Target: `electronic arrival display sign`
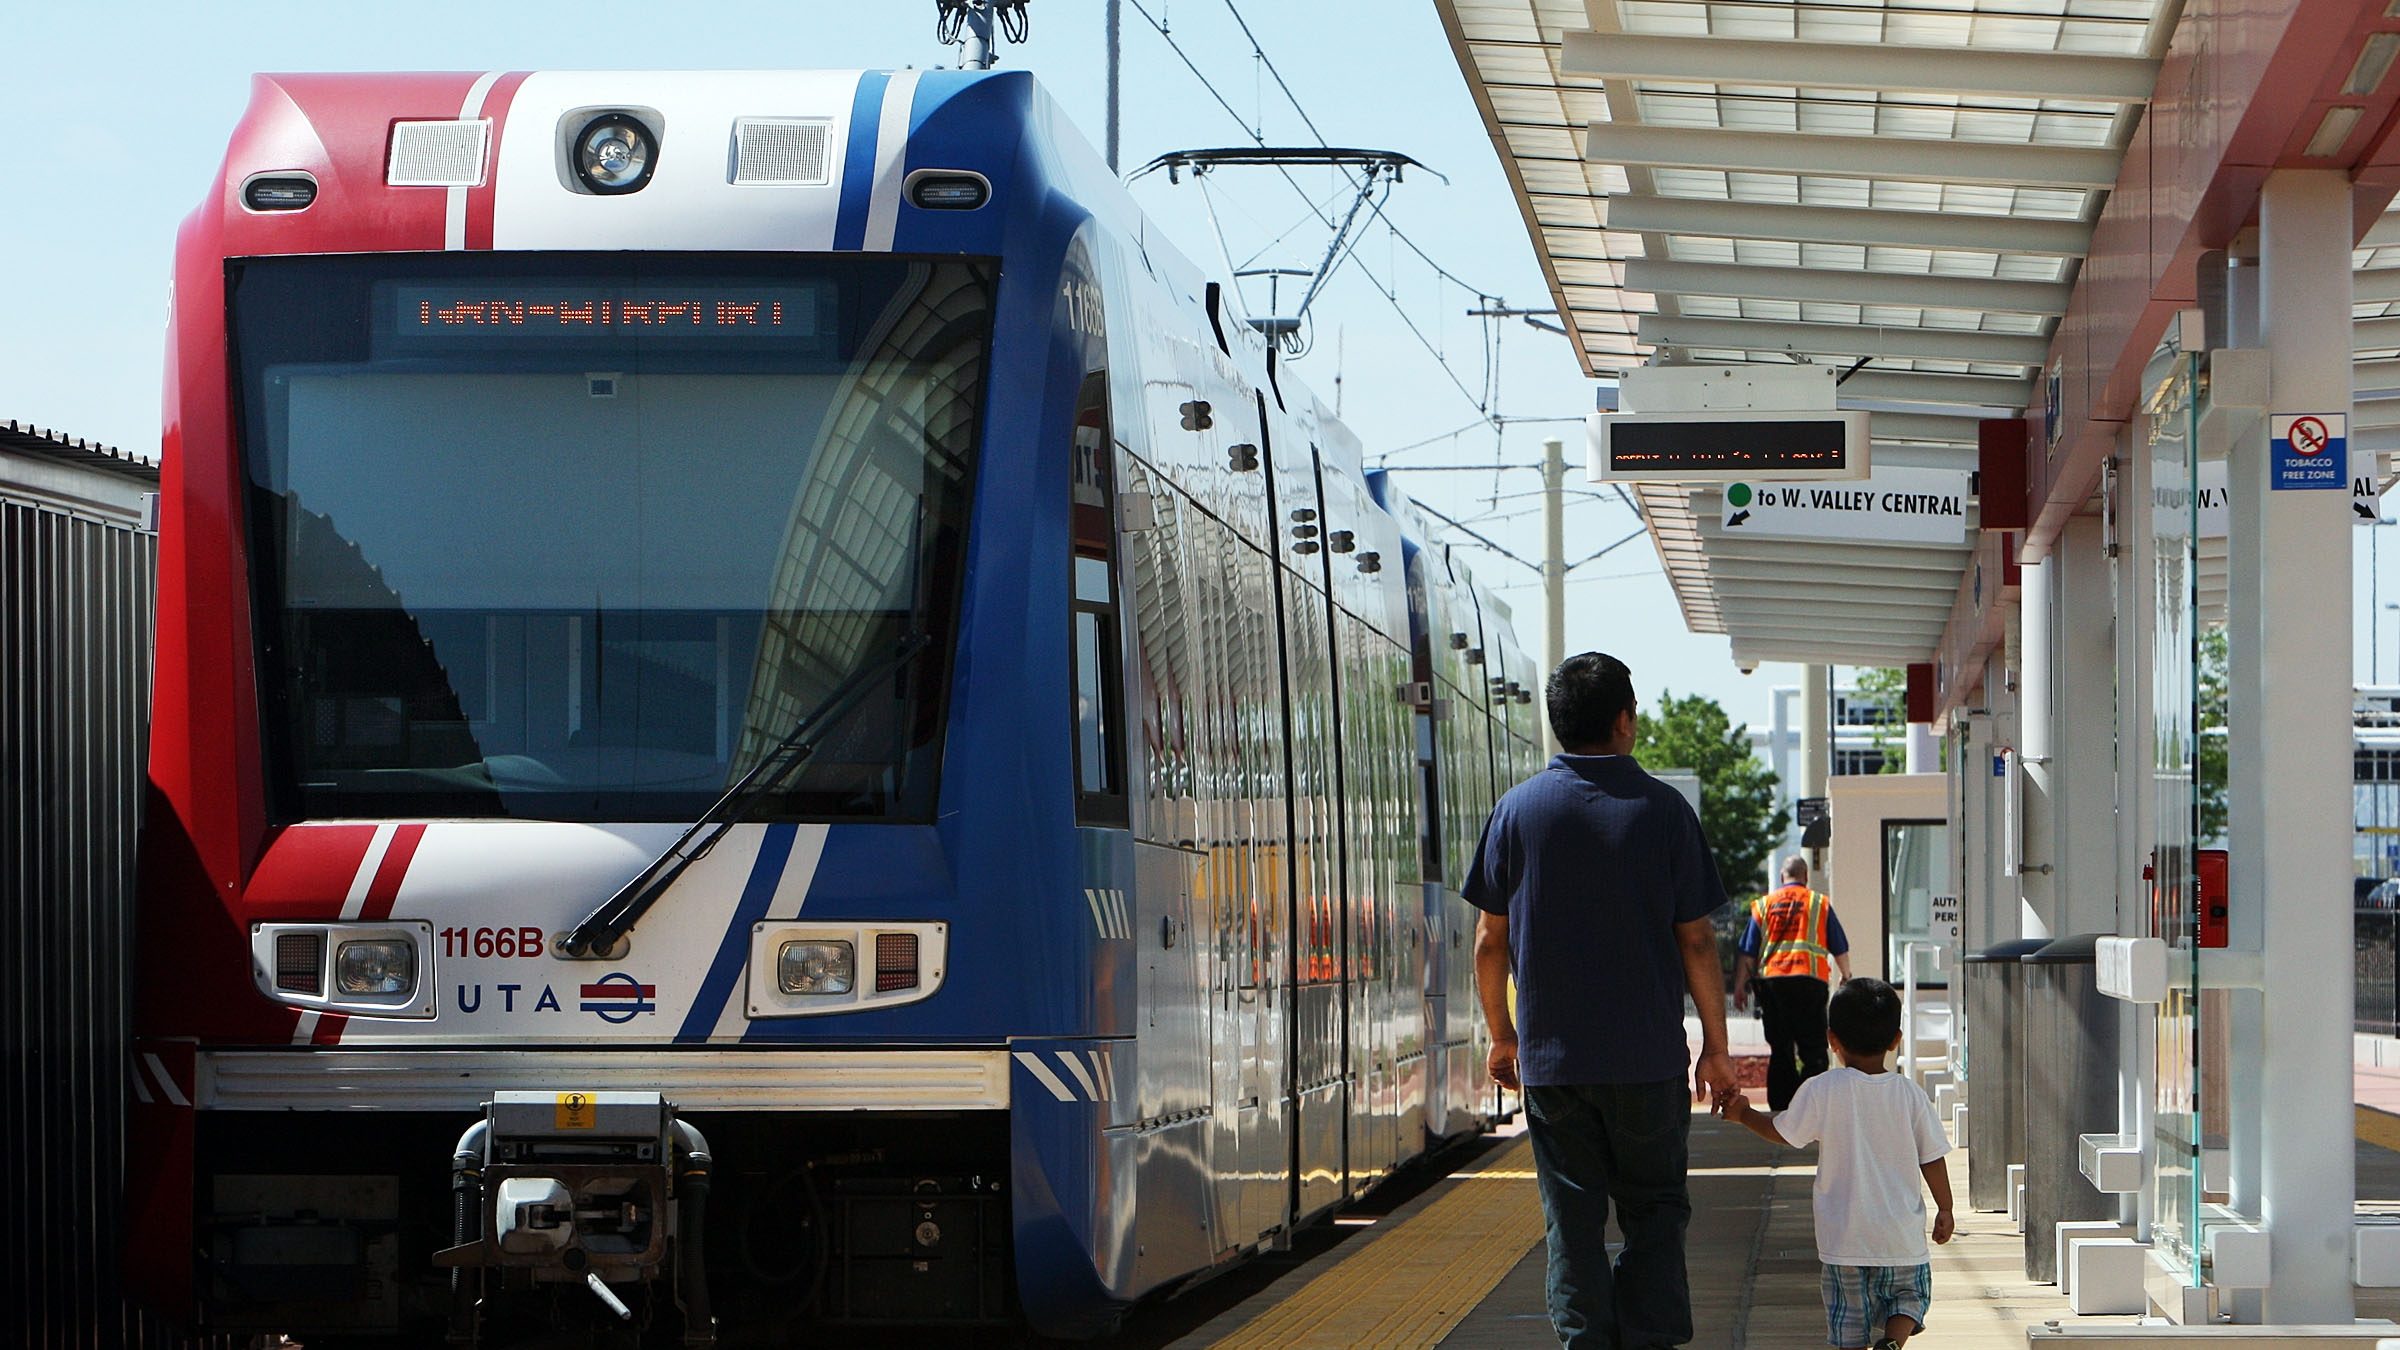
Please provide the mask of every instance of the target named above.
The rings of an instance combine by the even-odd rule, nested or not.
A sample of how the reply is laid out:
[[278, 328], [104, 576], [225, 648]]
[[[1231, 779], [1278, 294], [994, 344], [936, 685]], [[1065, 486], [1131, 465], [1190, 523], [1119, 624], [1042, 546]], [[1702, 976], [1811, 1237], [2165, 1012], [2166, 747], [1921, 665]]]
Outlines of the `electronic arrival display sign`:
[[580, 340], [603, 340], [617, 346], [629, 339], [699, 345], [763, 341], [814, 344], [832, 336], [833, 287], [816, 283], [643, 285], [484, 282], [462, 280], [436, 283], [394, 282], [376, 286], [377, 332], [399, 350], [456, 350], [489, 346], [573, 344]]
[[1588, 418], [1589, 478], [1594, 481], [1652, 481], [1715, 482], [1745, 480], [1863, 479], [1870, 473], [1867, 412], [1795, 412], [1729, 410], [1664, 413], [1602, 413]]

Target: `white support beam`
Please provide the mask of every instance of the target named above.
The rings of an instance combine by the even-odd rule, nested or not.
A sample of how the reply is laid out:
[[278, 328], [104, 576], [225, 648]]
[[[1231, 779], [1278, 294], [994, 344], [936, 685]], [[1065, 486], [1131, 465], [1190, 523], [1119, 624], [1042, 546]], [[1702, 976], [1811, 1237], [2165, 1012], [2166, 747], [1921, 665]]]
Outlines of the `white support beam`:
[[1711, 517], [1700, 518], [1701, 532], [1711, 563], [1747, 559], [1789, 568], [1844, 565], [1838, 559], [1846, 559], [1864, 572], [1881, 573], [1883, 584], [1890, 585], [1900, 582], [1887, 569], [1937, 570], [1955, 576], [1965, 565], [1969, 555], [1964, 548], [1950, 549], [1900, 544], [1845, 541], [1814, 544], [1805, 541], [1728, 533]]
[[1972, 449], [1953, 446], [1933, 446], [1891, 442], [1879, 435], [1874, 439], [1871, 463], [1876, 467], [1902, 467], [1929, 468], [1973, 472], [1980, 467], [1978, 454]]
[[1877, 666], [1899, 666], [1931, 660], [1938, 650], [1938, 642], [1923, 644], [1872, 644], [1843, 639], [1837, 634], [1827, 634], [1814, 641], [1775, 641], [1732, 637], [1732, 654], [1736, 660], [1843, 664]]
[[1876, 179], [2106, 190], [2114, 187], [2121, 155], [2111, 148], [2043, 146], [1886, 136], [1754, 132], [1592, 121], [1588, 127], [1586, 159], [1628, 167], [1694, 168]]
[[1939, 592], [1931, 588], [1895, 591], [1858, 586], [1859, 599], [1845, 599], [1843, 591], [1850, 588], [1820, 586], [1812, 580], [1752, 581], [1715, 577], [1715, 589], [1721, 602], [1730, 605], [1745, 603], [1857, 604], [1866, 603], [1896, 612], [1925, 611], [1935, 612], [1944, 621], [1955, 604], [1955, 592], [1946, 601]]
[[1625, 263], [1625, 289], [1657, 295], [1702, 295], [2053, 316], [2064, 314], [2072, 288], [2064, 284], [1908, 273], [1639, 259]]
[[1887, 610], [1859, 602], [1817, 604], [1778, 602], [1743, 603], [1719, 595], [1718, 602], [1728, 624], [1734, 631], [1763, 636], [1785, 634], [1802, 636], [1831, 627], [1844, 633], [1877, 637], [1897, 637], [1913, 641], [1938, 639], [1946, 620], [1917, 611]]
[[1628, 194], [1603, 199], [1607, 230], [1715, 237], [1981, 251], [2011, 254], [2081, 257], [2087, 253], [2093, 228], [2088, 222], [1930, 211], [1841, 208]]
[[[2400, 349], [2400, 317], [2361, 319], [2354, 322], [2353, 351]], [[2369, 274], [2359, 273], [2361, 278]]]
[[2159, 63], [2146, 58], [2062, 52], [1881, 44], [1569, 32], [1564, 37], [1560, 70], [1567, 74], [1641, 80], [1904, 92], [2116, 103], [2145, 103], [2151, 98]]
[[1978, 445], [1980, 417], [1937, 414], [1875, 412], [1870, 423], [1870, 434], [1879, 442], [1887, 438], [1892, 440], [1945, 443], [1973, 447]]
[[[1874, 562], [1838, 564], [1812, 560], [1798, 567], [1790, 556], [1721, 555], [1687, 565], [1704, 568], [1712, 582], [1739, 583], [1789, 581], [1797, 575], [1806, 575], [1808, 585], [1824, 590], [1854, 588], [1879, 596], [1903, 592], [1937, 594], [1945, 585], [1955, 601], [1956, 580], [1966, 565], [1963, 558], [1948, 569], [1900, 573]], [[1902, 582], [1911, 575], [1924, 579], [1920, 582]]]
[[2354, 397], [2391, 393], [2400, 390], [2400, 360], [2359, 361], [2353, 364]]
[[2354, 274], [2353, 296], [2355, 304], [2376, 303], [2388, 303], [2400, 300], [2400, 268], [2373, 268], [2357, 270]]
[[2391, 212], [2377, 218], [2360, 239], [2357, 247], [2374, 248], [2400, 246], [2400, 212]]
[[[1870, 366], [1853, 376], [1837, 390], [1837, 400], [1871, 400], [1925, 404], [1956, 404], [1990, 409], [2009, 415], [2028, 406], [2034, 392], [2032, 379], [1876, 370]], [[1871, 423], [1882, 420], [1883, 414], [1876, 414]]]
[[[2247, 614], [2237, 602], [2230, 617], [2228, 725], [2252, 729], [2246, 745], [2237, 729], [2232, 754], [2230, 849], [2256, 858], [2258, 902], [2233, 918], [2232, 942], [2260, 952], [2263, 998], [2255, 1100], [2273, 1104], [2253, 1125], [2236, 1112], [2231, 1141], [2238, 1175], [2245, 1154], [2255, 1155], [2273, 1279], [2262, 1295], [2261, 1322], [2351, 1325], [2356, 1311], [2350, 1253], [2355, 1236], [2356, 1150], [2350, 1045], [2354, 1014], [2351, 919], [2326, 903], [2353, 872], [2351, 765], [2355, 740], [2348, 688], [2353, 663], [2351, 514], [2346, 492], [2273, 490], [2269, 444], [2254, 434], [2235, 439], [2228, 460], [2229, 573], [2260, 602]], [[2348, 343], [2323, 317], [2350, 313], [2353, 184], [2345, 171], [2280, 169], [2268, 174], [2260, 197], [2260, 332], [2277, 409], [2348, 411], [2354, 399]]]
[[1639, 341], [1652, 346], [1727, 348], [1753, 352], [1788, 352], [1909, 359], [1940, 359], [2039, 367], [2047, 361], [2050, 339], [2042, 335], [1981, 332], [1908, 326], [1872, 327], [1861, 325], [1643, 315], [1638, 324]]

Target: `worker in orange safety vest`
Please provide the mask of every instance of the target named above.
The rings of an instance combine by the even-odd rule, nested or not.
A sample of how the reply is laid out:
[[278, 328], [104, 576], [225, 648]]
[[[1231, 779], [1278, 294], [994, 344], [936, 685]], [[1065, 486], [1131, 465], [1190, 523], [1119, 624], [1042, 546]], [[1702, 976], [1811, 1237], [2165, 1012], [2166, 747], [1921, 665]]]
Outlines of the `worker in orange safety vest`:
[[1808, 863], [1796, 854], [1786, 860], [1780, 872], [1784, 885], [1755, 901], [1737, 959], [1732, 995], [1735, 1009], [1744, 1008], [1755, 970], [1761, 1023], [1770, 1050], [1767, 1087], [1770, 1106], [1778, 1112], [1786, 1107], [1801, 1083], [1829, 1068], [1826, 1021], [1830, 981], [1836, 967], [1844, 980], [1850, 978], [1849, 945], [1828, 896], [1810, 889]]

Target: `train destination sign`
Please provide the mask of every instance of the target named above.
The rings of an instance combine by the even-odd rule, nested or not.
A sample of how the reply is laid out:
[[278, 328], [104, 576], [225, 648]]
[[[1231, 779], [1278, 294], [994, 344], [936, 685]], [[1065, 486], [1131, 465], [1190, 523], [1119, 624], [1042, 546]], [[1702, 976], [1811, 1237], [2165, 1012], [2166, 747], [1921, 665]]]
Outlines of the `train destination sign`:
[[1863, 412], [1714, 411], [1598, 414], [1587, 421], [1591, 480], [1713, 482], [1771, 479], [1863, 479], [1869, 472], [1868, 414]]
[[545, 339], [656, 337], [703, 340], [814, 339], [820, 336], [820, 287], [806, 285], [723, 286], [493, 285], [465, 282], [433, 285], [400, 284], [389, 288], [388, 331], [404, 342]]
[[1719, 525], [1727, 536], [1752, 535], [1790, 538], [1956, 545], [1964, 542], [1970, 487], [1968, 471], [1894, 466], [1876, 469], [1865, 481], [1853, 483], [1732, 482], [1725, 488]]

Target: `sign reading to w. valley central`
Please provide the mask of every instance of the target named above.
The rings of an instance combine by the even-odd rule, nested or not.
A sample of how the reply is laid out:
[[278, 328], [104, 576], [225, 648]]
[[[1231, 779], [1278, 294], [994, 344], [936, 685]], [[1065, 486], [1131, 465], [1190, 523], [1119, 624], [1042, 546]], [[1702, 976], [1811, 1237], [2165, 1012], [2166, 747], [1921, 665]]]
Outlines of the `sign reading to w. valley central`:
[[1964, 543], [1970, 474], [1961, 470], [1878, 466], [1866, 481], [1814, 483], [1728, 483], [1724, 494], [1721, 526], [1727, 535], [1747, 534], [1786, 538], [1949, 544]]

